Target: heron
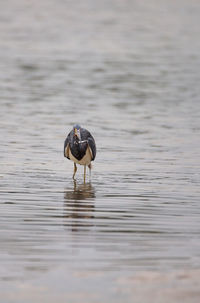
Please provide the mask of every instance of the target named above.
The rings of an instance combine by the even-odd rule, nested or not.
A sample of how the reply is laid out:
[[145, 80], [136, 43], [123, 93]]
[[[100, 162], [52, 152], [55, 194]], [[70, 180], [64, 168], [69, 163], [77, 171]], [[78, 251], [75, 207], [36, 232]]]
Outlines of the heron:
[[79, 124], [75, 124], [65, 140], [64, 145], [64, 157], [65, 157], [74, 162], [74, 169], [73, 178], [75, 181], [75, 175], [77, 171], [77, 165], [75, 164], [84, 165], [84, 182], [85, 184], [86, 174], [86, 166], [88, 166], [91, 175], [91, 161], [95, 161], [94, 160], [96, 156], [96, 146], [95, 141], [93, 137], [90, 132], [86, 129], [82, 128]]

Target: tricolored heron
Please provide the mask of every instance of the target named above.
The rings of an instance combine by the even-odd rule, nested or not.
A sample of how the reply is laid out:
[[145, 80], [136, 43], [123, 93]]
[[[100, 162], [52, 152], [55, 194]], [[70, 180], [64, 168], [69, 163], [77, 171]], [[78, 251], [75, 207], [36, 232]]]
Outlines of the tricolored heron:
[[64, 156], [73, 161], [74, 163], [74, 168], [73, 179], [75, 179], [75, 175], [77, 170], [77, 168], [76, 164], [84, 165], [84, 182], [85, 184], [86, 172], [86, 167], [87, 165], [91, 172], [91, 161], [95, 160], [96, 152], [96, 146], [95, 141], [93, 137], [88, 130], [84, 129], [80, 125], [76, 124], [68, 135], [64, 143]]

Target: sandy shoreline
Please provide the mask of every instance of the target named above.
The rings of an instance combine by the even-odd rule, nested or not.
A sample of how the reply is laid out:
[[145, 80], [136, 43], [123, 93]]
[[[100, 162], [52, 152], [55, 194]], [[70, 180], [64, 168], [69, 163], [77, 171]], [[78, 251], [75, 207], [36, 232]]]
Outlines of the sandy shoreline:
[[132, 297], [134, 302], [152, 302], [152, 303], [183, 302], [188, 303], [195, 302], [195, 303], [200, 301], [200, 270], [187, 270], [183, 271], [179, 271], [167, 273], [149, 272], [142, 272], [126, 279], [120, 279], [119, 282], [121, 288], [126, 296]]
[[[54, 272], [52, 277], [47, 274], [45, 278], [30, 281], [26, 281], [18, 283], [8, 282], [3, 283], [0, 296], [1, 302], [8, 303], [14, 303], [33, 302], [42, 303], [46, 302], [50, 303], [57, 302], [61, 303], [68, 302], [72, 303], [79, 302], [84, 303], [117, 302], [130, 303], [128, 302], [141, 303], [175, 303], [179, 302], [184, 303], [196, 303], [200, 301], [200, 270], [185, 270], [165, 273], [153, 272], [140, 272], [132, 275], [110, 278], [109, 273], [101, 272], [76, 272], [64, 279], [65, 272]], [[54, 279], [60, 279], [61, 283], [65, 282], [62, 288], [54, 284]], [[110, 286], [106, 289], [104, 285], [107, 279], [111, 282], [106, 284]]]

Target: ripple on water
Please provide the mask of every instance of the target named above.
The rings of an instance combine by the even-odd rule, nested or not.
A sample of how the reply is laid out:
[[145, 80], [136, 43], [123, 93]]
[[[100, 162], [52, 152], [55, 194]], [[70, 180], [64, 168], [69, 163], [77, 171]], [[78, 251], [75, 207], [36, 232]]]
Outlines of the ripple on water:
[[[103, 302], [126, 302], [120, 295], [125, 289], [120, 283], [135, 285], [129, 275], [136, 274], [136, 281], [144, 281], [139, 272], [143, 270], [146, 280], [154, 271], [159, 278], [163, 271], [169, 272], [169, 276], [183, 270], [199, 268], [200, 191], [199, 156], [199, 40], [197, 36], [199, 20], [199, 4], [195, 1], [169, 1], [143, 3], [137, 1], [121, 2], [111, 1], [102, 4], [88, 0], [81, 5], [71, 1], [69, 10], [64, 1], [44, 1], [27, 5], [20, 0], [21, 8], [13, 2], [11, 10], [10, 0], [2, 4], [0, 33], [2, 44], [0, 51], [1, 62], [0, 91], [0, 159], [1, 163], [0, 182], [0, 206], [1, 210], [0, 231], [1, 250], [0, 255], [0, 281], [12, 281], [12, 290], [28, 288], [31, 294], [35, 282], [34, 294], [40, 294], [37, 284], [49, 290], [54, 289], [57, 295], [55, 301], [68, 290], [74, 300], [75, 288], [85, 287], [90, 295], [91, 285]], [[77, 122], [88, 128], [94, 135], [97, 145], [97, 154], [91, 180], [83, 184], [83, 168], [78, 166], [77, 181], [72, 182], [73, 164], [63, 157], [63, 142], [73, 124]], [[86, 296], [85, 302], [98, 302], [90, 298]], [[106, 299], [99, 287], [104, 285]], [[187, 29], [180, 35], [180, 28]], [[37, 302], [44, 302], [39, 296]], [[121, 291], [115, 291], [119, 286]]]

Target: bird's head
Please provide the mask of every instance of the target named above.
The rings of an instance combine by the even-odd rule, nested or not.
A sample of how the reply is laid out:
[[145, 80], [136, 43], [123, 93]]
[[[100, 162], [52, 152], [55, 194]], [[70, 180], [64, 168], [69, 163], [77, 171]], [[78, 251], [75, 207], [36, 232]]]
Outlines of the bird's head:
[[81, 126], [79, 124], [77, 124], [73, 126], [74, 136], [75, 137], [79, 139], [77, 140], [81, 140], [81, 138], [80, 132]]

